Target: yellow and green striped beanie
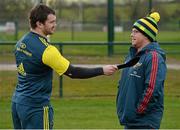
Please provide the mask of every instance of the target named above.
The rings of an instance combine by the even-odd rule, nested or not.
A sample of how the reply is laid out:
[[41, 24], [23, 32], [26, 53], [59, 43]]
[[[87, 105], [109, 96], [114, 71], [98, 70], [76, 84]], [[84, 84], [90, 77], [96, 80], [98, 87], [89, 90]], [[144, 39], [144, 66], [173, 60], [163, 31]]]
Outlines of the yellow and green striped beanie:
[[154, 12], [152, 13], [147, 17], [142, 18], [138, 20], [133, 24], [133, 28], [135, 28], [145, 35], [151, 42], [156, 41], [156, 36], [158, 32], [158, 28], [157, 23], [160, 19], [160, 16], [158, 12]]

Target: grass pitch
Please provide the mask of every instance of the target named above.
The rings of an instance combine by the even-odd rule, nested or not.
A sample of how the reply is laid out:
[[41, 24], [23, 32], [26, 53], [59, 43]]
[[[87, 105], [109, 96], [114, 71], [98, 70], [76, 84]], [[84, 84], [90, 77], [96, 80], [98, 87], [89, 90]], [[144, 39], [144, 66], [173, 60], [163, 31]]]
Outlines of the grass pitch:
[[[64, 98], [60, 99], [58, 96], [59, 89], [58, 78], [56, 74], [54, 76], [53, 89], [52, 98], [51, 102], [54, 108], [54, 128], [65, 129], [69, 129], [73, 128], [78, 129], [109, 129], [107, 128], [116, 129], [123, 128], [119, 123], [117, 118], [116, 111], [116, 100], [117, 84], [119, 77], [119, 72], [111, 77], [107, 77], [103, 76], [86, 80], [73, 80], [67, 77], [64, 77]], [[180, 128], [179, 119], [180, 121], [180, 91], [179, 87], [180, 83], [179, 76], [180, 78], [180, 71], [168, 70], [167, 77], [165, 84], [165, 107], [164, 116], [162, 122], [161, 128], [166, 129], [176, 129]], [[0, 128], [3, 129], [12, 128], [11, 111], [11, 103], [10, 99], [16, 83], [16, 72], [4, 72], [0, 74], [0, 116], [1, 114], [0, 123]]]

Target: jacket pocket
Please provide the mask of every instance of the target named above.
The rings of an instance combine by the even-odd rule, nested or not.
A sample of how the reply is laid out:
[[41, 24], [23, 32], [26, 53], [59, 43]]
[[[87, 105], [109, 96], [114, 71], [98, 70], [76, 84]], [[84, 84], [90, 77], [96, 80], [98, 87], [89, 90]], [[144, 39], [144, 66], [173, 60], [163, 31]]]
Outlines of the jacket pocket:
[[123, 123], [134, 123], [137, 116], [136, 112], [137, 111], [133, 110], [126, 109], [124, 112], [122, 117], [121, 120]]

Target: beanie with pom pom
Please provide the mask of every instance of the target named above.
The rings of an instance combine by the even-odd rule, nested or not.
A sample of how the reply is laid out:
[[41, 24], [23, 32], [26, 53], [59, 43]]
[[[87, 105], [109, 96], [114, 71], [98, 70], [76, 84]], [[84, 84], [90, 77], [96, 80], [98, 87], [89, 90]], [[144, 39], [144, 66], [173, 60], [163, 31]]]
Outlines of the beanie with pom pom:
[[158, 12], [154, 12], [152, 13], [147, 17], [142, 18], [138, 20], [133, 24], [133, 28], [135, 28], [145, 35], [151, 42], [156, 41], [156, 36], [158, 32], [158, 28], [157, 24], [160, 19], [160, 16]]

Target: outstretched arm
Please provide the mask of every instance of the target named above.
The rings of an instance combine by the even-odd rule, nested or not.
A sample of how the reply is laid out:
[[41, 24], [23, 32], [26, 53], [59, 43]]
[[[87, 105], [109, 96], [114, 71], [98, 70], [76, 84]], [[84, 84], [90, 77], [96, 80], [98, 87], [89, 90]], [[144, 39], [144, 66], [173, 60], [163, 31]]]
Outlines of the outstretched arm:
[[84, 67], [78, 67], [77, 65], [77, 67], [70, 64], [67, 70], [64, 74], [68, 76], [69, 77], [73, 78], [77, 78], [84, 79], [94, 77], [101, 75], [112, 75], [117, 69], [118, 68], [114, 65], [108, 65], [101, 67], [90, 68]]
[[45, 50], [43, 54], [42, 59], [43, 63], [49, 66], [54, 70], [60, 75], [64, 74], [72, 78], [89, 78], [101, 75], [111, 75], [117, 70], [118, 70], [116, 65], [108, 65], [101, 67], [92, 68], [82, 67], [78, 67], [71, 65], [69, 61], [60, 54], [60, 53], [54, 46], [50, 45], [45, 49]]

